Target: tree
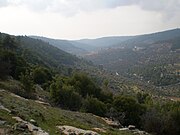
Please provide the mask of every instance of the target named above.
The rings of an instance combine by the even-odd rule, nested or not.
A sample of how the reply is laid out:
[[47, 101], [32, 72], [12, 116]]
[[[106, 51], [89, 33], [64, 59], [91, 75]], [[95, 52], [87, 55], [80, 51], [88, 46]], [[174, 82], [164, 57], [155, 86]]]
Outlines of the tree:
[[92, 113], [99, 116], [105, 116], [105, 115], [107, 111], [106, 105], [102, 102], [100, 101], [96, 98], [94, 98], [89, 96], [85, 99], [84, 103], [83, 108], [85, 111], [85, 112]]
[[137, 102], [134, 98], [126, 96], [118, 96], [114, 98], [113, 104], [114, 108], [119, 112], [121, 112], [125, 114], [124, 124], [127, 125], [133, 124], [137, 126], [141, 125], [140, 124], [140, 117], [144, 112], [145, 114], [145, 108], [146, 110], [145, 106], [142, 105]]
[[0, 48], [0, 78], [3, 79], [4, 79], [10, 74], [11, 70], [11, 65], [9, 61], [4, 60], [4, 53]]
[[55, 104], [66, 109], [69, 109], [74, 111], [75, 110], [79, 110], [82, 104], [82, 98], [80, 94], [75, 91], [74, 87], [67, 84], [65, 83], [66, 79], [64, 78], [59, 77], [55, 79], [57, 80], [51, 84], [50, 89], [51, 98]]
[[17, 44], [15, 40], [16, 39], [13, 39], [10, 35], [6, 35], [3, 40], [2, 42], [3, 48], [9, 50], [13, 50], [17, 49]]
[[20, 78], [20, 82], [21, 82], [25, 91], [24, 96], [24, 97], [28, 98], [32, 98], [35, 90], [34, 91], [34, 86], [32, 78], [29, 72], [27, 71], [23, 74], [21, 74]]
[[74, 74], [71, 80], [70, 81], [70, 85], [72, 85], [79, 94], [83, 96], [81, 97], [86, 97], [88, 95], [93, 95], [95, 97], [99, 97], [101, 90], [101, 89], [97, 87], [97, 86], [86, 74], [80, 73], [78, 74]]
[[52, 76], [50, 72], [47, 68], [41, 67], [36, 67], [33, 71], [33, 79], [35, 83], [40, 84], [46, 83], [48, 81], [52, 80]]

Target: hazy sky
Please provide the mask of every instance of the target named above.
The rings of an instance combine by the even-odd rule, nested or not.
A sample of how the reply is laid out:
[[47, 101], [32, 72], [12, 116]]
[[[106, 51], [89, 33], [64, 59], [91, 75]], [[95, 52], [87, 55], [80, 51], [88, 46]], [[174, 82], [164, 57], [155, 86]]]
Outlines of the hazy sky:
[[54, 38], [69, 39], [92, 38], [100, 37], [105, 36], [120, 35], [132, 35], [155, 32], [180, 27], [180, 0], [0, 0], [0, 32], [18, 35], [37, 35], [50, 37]]

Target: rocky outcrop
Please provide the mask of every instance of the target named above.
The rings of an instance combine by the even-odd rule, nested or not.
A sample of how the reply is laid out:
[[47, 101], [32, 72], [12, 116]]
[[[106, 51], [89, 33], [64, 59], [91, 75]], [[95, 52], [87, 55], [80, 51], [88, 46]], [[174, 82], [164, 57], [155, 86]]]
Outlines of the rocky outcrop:
[[62, 133], [66, 135], [100, 135], [98, 133], [90, 130], [85, 130], [71, 126], [67, 126], [63, 125], [65, 126], [57, 126], [58, 130], [59, 128], [61, 132]]
[[11, 113], [11, 110], [10, 110], [6, 108], [2, 105], [1, 104], [0, 102], [0, 110], [4, 110], [10, 113]]
[[43, 105], [50, 106], [52, 106], [50, 104], [42, 101], [36, 100], [35, 101], [35, 102]]
[[102, 119], [110, 126], [114, 128], [121, 128], [122, 126], [119, 122], [108, 118], [102, 118], [101, 116], [101, 120]]
[[134, 125], [130, 125], [127, 127], [118, 129], [121, 131], [127, 131], [131, 132], [136, 135], [150, 135], [150, 134], [144, 131], [142, 131], [136, 128], [135, 127]]
[[13, 117], [11, 117], [17, 121], [17, 122], [19, 122], [14, 125], [14, 129], [23, 130], [21, 131], [28, 129], [32, 134], [33, 135], [50, 135], [48, 133], [43, 130], [39, 127], [36, 126], [29, 122], [23, 120], [19, 117]]
[[97, 132], [106, 133], [106, 130], [102, 128], [92, 128], [92, 130]]
[[128, 128], [130, 130], [135, 130], [137, 128], [133, 125], [129, 125]]
[[13, 93], [10, 94], [10, 95], [17, 98], [28, 101], [29, 100], [25, 98], [20, 96]]

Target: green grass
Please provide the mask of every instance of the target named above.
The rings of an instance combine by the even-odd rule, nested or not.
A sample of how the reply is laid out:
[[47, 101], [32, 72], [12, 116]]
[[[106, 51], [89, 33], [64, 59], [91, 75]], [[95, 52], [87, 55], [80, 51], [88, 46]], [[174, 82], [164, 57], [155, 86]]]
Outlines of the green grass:
[[[73, 126], [79, 128], [91, 130], [93, 128], [105, 128], [107, 132], [108, 133], [101, 133], [99, 134], [110, 135], [108, 134], [115, 135], [132, 135], [132, 133], [125, 131], [120, 131], [116, 129], [110, 128], [103, 120], [96, 116], [92, 114], [76, 112], [65, 110], [55, 107], [45, 106], [41, 104], [37, 103], [33, 100], [25, 100], [14, 96], [9, 93], [11, 92], [19, 94], [22, 90], [21, 84], [17, 81], [11, 80], [7, 80], [9, 81], [0, 81], [0, 89], [5, 89], [9, 91], [6, 91], [0, 92], [0, 103], [12, 111], [12, 115], [2, 110], [0, 110], [0, 119], [6, 120], [11, 126], [15, 124], [15, 122], [12, 118], [12, 116], [18, 116], [27, 121], [30, 121], [30, 119], [35, 119], [39, 127], [40, 127], [51, 134], [49, 135], [52, 135], [59, 134], [59, 130], [55, 127], [57, 126], [64, 125], [68, 125]], [[48, 101], [49, 97], [49, 93], [45, 91], [44, 91], [37, 86], [36, 89], [36, 95], [44, 99], [48, 99], [45, 101]]]
[[115, 129], [110, 128], [102, 119], [91, 114], [76, 112], [69, 111], [58, 108], [43, 105], [35, 102], [36, 101], [30, 100], [26, 100], [15, 97], [11, 95], [8, 91], [3, 91], [5, 92], [0, 92], [0, 103], [1, 103], [6, 107], [11, 110], [12, 110], [13, 115], [9, 114], [3, 112], [5, 111], [0, 110], [0, 116], [1, 120], [2, 118], [6, 120], [11, 123], [11, 126], [14, 122], [14, 120], [12, 120], [12, 116], [18, 116], [27, 121], [31, 119], [37, 120], [36, 121], [39, 127], [40, 127], [51, 134], [49, 135], [54, 135], [58, 134], [59, 130], [55, 127], [57, 126], [64, 125], [68, 125], [73, 126], [78, 128], [87, 129], [91, 130], [91, 129], [96, 127], [101, 128], [105, 128], [107, 129], [107, 133], [101, 133], [99, 134], [110, 135], [108, 134], [115, 135], [132, 135], [132, 133], [125, 131], [119, 131]]

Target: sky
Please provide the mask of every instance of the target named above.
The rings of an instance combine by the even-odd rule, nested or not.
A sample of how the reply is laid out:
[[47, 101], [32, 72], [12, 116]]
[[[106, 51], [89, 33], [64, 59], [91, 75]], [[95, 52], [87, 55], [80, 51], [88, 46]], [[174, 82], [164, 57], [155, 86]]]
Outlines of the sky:
[[180, 27], [180, 0], [0, 0], [0, 32], [7, 33], [14, 35], [35, 35], [42, 36], [59, 39], [74, 39], [91, 38], [95, 38], [107, 36], [118, 36], [137, 35], [141, 34], [150, 33], [172, 29]]

